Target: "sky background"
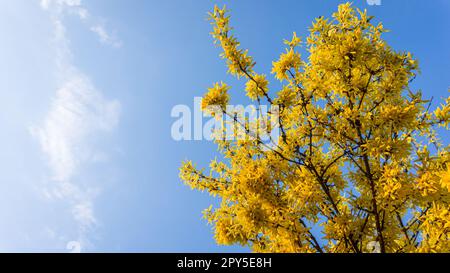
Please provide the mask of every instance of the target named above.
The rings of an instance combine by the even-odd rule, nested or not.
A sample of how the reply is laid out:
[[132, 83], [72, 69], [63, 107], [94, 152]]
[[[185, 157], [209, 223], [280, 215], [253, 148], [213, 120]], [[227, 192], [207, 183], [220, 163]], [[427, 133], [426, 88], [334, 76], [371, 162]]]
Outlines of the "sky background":
[[[243, 102], [243, 84], [228, 76], [223, 60], [218, 58], [220, 50], [213, 46], [206, 14], [216, 4], [226, 4], [231, 11], [233, 26], [242, 46], [248, 49], [257, 62], [256, 71], [269, 75], [272, 63], [284, 49], [283, 39], [291, 37], [293, 31], [304, 38], [313, 19], [321, 15], [330, 16], [342, 1], [333, 0], [295, 1], [220, 1], [180, 0], [176, 1], [62, 0], [0, 0], [0, 61], [0, 244], [0, 252], [32, 252], [36, 251], [67, 252], [72, 250], [126, 252], [205, 252], [248, 251], [244, 248], [219, 246], [213, 241], [211, 228], [202, 218], [201, 211], [214, 202], [207, 194], [191, 190], [178, 179], [178, 169], [183, 160], [190, 159], [204, 167], [217, 153], [215, 144], [205, 141], [173, 141], [170, 128], [175, 120], [170, 114], [174, 105], [183, 104], [193, 108], [193, 97], [202, 95], [213, 82], [224, 80], [232, 86], [232, 102]], [[422, 89], [426, 97], [435, 96], [435, 107], [440, 97], [448, 96], [450, 63], [450, 2], [445, 0], [382, 0], [379, 6], [369, 6], [366, 1], [354, 1], [356, 6], [365, 8], [390, 30], [384, 37], [394, 49], [410, 51], [419, 61], [422, 73], [412, 84], [413, 89]]]

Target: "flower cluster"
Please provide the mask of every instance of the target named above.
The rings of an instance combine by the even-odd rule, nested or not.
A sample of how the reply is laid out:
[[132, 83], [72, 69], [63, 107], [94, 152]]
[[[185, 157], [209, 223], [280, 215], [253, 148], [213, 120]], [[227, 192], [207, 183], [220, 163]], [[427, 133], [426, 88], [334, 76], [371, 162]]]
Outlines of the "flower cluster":
[[208, 91], [203, 97], [201, 103], [201, 109], [204, 111], [214, 111], [213, 108], [218, 107], [222, 110], [225, 109], [227, 104], [229, 100], [229, 96], [228, 91], [230, 88], [229, 86], [222, 82], [220, 83], [215, 83], [213, 87], [208, 89]]

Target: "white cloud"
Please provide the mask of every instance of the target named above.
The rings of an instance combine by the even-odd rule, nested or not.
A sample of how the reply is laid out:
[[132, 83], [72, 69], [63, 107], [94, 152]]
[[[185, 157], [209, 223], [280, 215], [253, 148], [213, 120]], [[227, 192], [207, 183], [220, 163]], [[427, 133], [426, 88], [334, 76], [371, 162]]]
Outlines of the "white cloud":
[[90, 15], [90, 14], [86, 7], [83, 5], [81, 0], [41, 0], [40, 4], [43, 9], [52, 11], [60, 14], [65, 13], [74, 14], [78, 16], [81, 20], [81, 21], [89, 26], [89, 30], [93, 32], [101, 43], [117, 48], [121, 47], [123, 43], [113, 32], [108, 31], [102, 23], [97, 19]]
[[119, 102], [114, 100], [110, 101], [106, 100], [99, 91], [95, 89], [86, 76], [80, 74], [69, 77], [60, 89], [56, 91], [56, 96], [53, 100], [50, 110], [41, 128], [34, 132], [39, 139], [43, 150], [49, 157], [49, 161], [53, 174], [53, 179], [57, 181], [68, 181], [73, 175], [77, 168], [88, 155], [86, 155], [86, 142], [90, 134], [94, 134], [102, 131], [107, 131], [114, 127], [118, 121], [120, 106]]
[[42, 8], [41, 9], [54, 11], [58, 13], [63, 13], [61, 12], [66, 11], [70, 13], [76, 14], [83, 20], [87, 20], [89, 16], [89, 13], [85, 7], [83, 7], [81, 0], [41, 0], [40, 4]]
[[92, 202], [88, 200], [84, 200], [84, 202], [79, 202], [75, 205], [73, 207], [72, 212], [76, 220], [80, 223], [82, 228], [86, 230], [90, 228], [97, 223], [97, 221], [94, 215], [93, 206]]
[[103, 151], [96, 151], [95, 145], [90, 141], [92, 137], [106, 134], [115, 128], [119, 120], [120, 112], [120, 101], [107, 99], [93, 84], [90, 78], [73, 65], [70, 44], [63, 21], [65, 7], [79, 8], [76, 13], [90, 14], [81, 5], [81, 0], [41, 0], [42, 9], [49, 11], [54, 28], [54, 38], [55, 60], [60, 78], [60, 86], [57, 90], [51, 102], [49, 111], [40, 125], [31, 128], [31, 133], [39, 142], [42, 151], [46, 157], [51, 175], [51, 182], [49, 187], [42, 190], [42, 194], [48, 198], [65, 200], [70, 207], [72, 216], [78, 227], [78, 236], [77, 241], [85, 245], [90, 245], [87, 235], [98, 223], [94, 211], [94, 201], [98, 189], [94, 183], [88, 183], [78, 184], [76, 178], [82, 175], [81, 171], [82, 167], [101, 158], [108, 157]]
[[114, 47], [118, 48], [122, 46], [122, 42], [113, 35], [107, 32], [103, 26], [101, 25], [95, 25], [90, 28], [91, 31], [97, 35], [102, 43], [110, 45]]
[[41, 0], [41, 7], [44, 9], [48, 9], [54, 5], [59, 6], [63, 6], [76, 7], [80, 7], [81, 5], [81, 0]]

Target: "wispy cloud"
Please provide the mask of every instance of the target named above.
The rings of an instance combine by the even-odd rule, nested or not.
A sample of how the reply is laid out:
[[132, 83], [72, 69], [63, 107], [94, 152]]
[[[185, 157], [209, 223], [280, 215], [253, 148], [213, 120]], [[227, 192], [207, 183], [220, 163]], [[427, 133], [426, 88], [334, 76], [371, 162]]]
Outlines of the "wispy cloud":
[[122, 45], [122, 41], [118, 40], [113, 32], [113, 34], [107, 32], [104, 26], [98, 24], [96, 25], [91, 27], [90, 30], [97, 35], [100, 41], [101, 42], [108, 45], [118, 48], [120, 48]]
[[[76, 240], [82, 243], [88, 242], [86, 234], [98, 224], [94, 211], [94, 200], [97, 193], [95, 185], [89, 185], [89, 183], [77, 184], [74, 179], [79, 175], [82, 167], [98, 158], [98, 154], [94, 146], [90, 141], [92, 137], [107, 133], [114, 129], [119, 121], [120, 111], [120, 103], [116, 100], [106, 99], [102, 93], [96, 89], [89, 77], [80, 71], [72, 62], [72, 54], [63, 20], [68, 7], [70, 12], [76, 14], [83, 21], [90, 14], [82, 5], [80, 0], [41, 0], [41, 7], [49, 12], [54, 28], [54, 40], [55, 58], [61, 82], [51, 103], [49, 111], [40, 125], [31, 128], [31, 132], [37, 139], [47, 159], [51, 174], [51, 186], [43, 192], [49, 198], [65, 199], [71, 208], [72, 215], [78, 226], [79, 236]], [[101, 34], [109, 37], [106, 33]]]
[[74, 74], [68, 77], [61, 88], [57, 91], [52, 103], [51, 108], [38, 134], [43, 151], [48, 155], [53, 174], [53, 179], [59, 181], [66, 181], [70, 179], [76, 171], [82, 160], [86, 149], [83, 145], [92, 133], [111, 130], [117, 123], [119, 114], [120, 106], [119, 101], [109, 101], [105, 99], [99, 91], [95, 89], [86, 76], [81, 74]]
[[121, 47], [123, 43], [117, 36], [114, 31], [110, 31], [105, 28], [104, 22], [91, 15], [91, 14], [88, 10], [83, 4], [81, 0], [40, 0], [41, 7], [45, 10], [51, 10], [58, 13], [67, 13], [72, 14], [78, 16], [83, 23], [87, 24], [90, 31], [95, 34], [100, 42], [107, 45], [117, 48]]

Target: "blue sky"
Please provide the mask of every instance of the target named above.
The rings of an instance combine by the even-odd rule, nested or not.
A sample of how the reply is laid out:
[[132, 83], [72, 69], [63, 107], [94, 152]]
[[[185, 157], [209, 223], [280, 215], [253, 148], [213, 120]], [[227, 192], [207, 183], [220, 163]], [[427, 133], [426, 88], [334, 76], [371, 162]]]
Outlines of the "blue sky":
[[[191, 159], [201, 166], [217, 155], [215, 145], [206, 141], [173, 141], [170, 132], [174, 119], [169, 115], [173, 106], [183, 104], [193, 107], [193, 97], [202, 95], [213, 82], [224, 80], [232, 86], [233, 102], [242, 102], [243, 84], [228, 76], [223, 61], [218, 58], [219, 50], [213, 46], [206, 14], [216, 4], [228, 4], [237, 36], [255, 58], [258, 72], [269, 74], [271, 63], [283, 50], [282, 40], [290, 37], [293, 31], [304, 38], [312, 20], [321, 15], [329, 16], [342, 1], [195, 1], [43, 0], [3, 0], [0, 12], [0, 33], [3, 38], [0, 44], [0, 161], [2, 172], [0, 180], [0, 251], [47, 251], [68, 252], [68, 242], [79, 242], [82, 251], [167, 252], [248, 251], [244, 248], [216, 246], [211, 229], [201, 218], [201, 211], [214, 201], [207, 194], [189, 190], [178, 178], [178, 169], [182, 160]], [[358, 7], [365, 8], [390, 30], [384, 37], [394, 49], [411, 51], [418, 59], [422, 72], [412, 85], [413, 89], [422, 89], [425, 95], [435, 97], [435, 106], [439, 98], [447, 95], [450, 66], [450, 39], [448, 32], [450, 25], [450, 3], [445, 0], [428, 1], [382, 0], [380, 6], [370, 6], [364, 1], [355, 1]]]

